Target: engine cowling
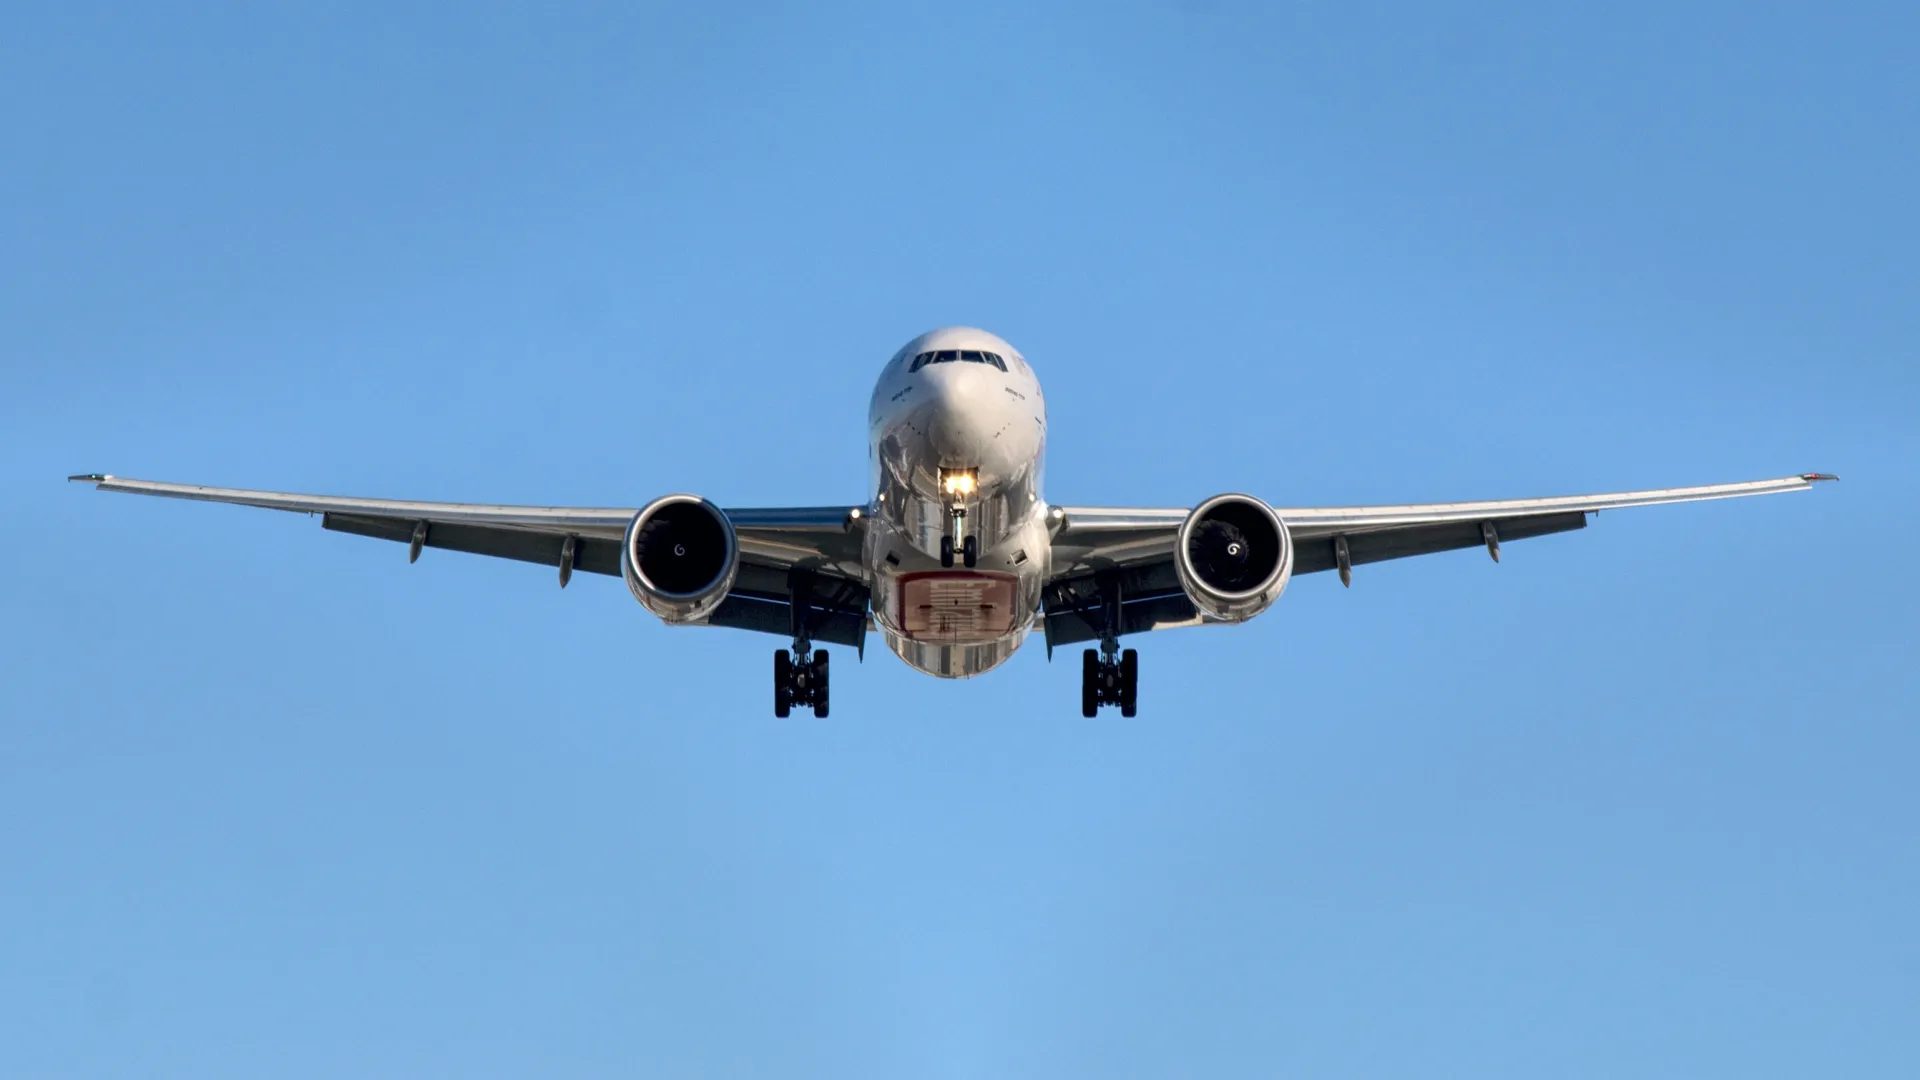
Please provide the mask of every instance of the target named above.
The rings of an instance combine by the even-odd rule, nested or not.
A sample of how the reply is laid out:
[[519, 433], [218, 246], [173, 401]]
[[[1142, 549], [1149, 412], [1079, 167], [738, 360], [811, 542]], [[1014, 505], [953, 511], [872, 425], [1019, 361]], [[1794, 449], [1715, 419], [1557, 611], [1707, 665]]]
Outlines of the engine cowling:
[[1292, 540], [1286, 526], [1264, 501], [1238, 494], [1223, 494], [1204, 501], [1191, 512], [1177, 534], [1174, 560], [1181, 586], [1200, 613], [1217, 621], [1240, 622], [1262, 613], [1278, 599], [1290, 578], [1294, 563]]
[[715, 504], [693, 495], [679, 494], [658, 498], [637, 512], [625, 531], [621, 554], [622, 572], [632, 594], [648, 610], [667, 622], [689, 622], [709, 616], [726, 597], [738, 573], [738, 544], [731, 522]]

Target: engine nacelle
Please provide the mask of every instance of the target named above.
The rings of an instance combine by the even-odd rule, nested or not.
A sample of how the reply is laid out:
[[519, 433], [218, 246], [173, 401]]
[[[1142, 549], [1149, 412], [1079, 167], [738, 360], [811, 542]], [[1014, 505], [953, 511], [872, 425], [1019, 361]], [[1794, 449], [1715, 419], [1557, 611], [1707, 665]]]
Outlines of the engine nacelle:
[[1182, 588], [1201, 614], [1217, 621], [1240, 622], [1262, 613], [1280, 597], [1293, 571], [1294, 555], [1291, 537], [1285, 525], [1264, 501], [1238, 494], [1223, 494], [1204, 501], [1191, 512], [1177, 534], [1174, 562]]
[[637, 512], [625, 531], [621, 553], [622, 573], [634, 597], [653, 614], [668, 622], [696, 621], [710, 615], [726, 597], [738, 573], [738, 546], [734, 529], [724, 513], [711, 502], [693, 495], [680, 494], [660, 497]]

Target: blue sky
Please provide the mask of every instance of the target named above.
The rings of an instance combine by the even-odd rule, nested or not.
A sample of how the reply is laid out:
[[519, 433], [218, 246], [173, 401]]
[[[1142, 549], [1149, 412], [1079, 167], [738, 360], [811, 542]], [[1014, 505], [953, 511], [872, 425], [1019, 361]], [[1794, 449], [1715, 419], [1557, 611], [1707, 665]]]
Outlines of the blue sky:
[[[0, 39], [0, 751], [0, 1076], [1405, 1077], [1910, 1077], [1920, 1072], [1919, 601], [1912, 537], [1920, 534], [1916, 11], [1911, 5], [1444, 5], [684, 6], [58, 5], [9, 12]], [[1602, 515], [1583, 533], [1360, 569], [1351, 591], [1318, 574], [1249, 626], [1143, 639], [1142, 717], [1079, 719], [1075, 663], [1048, 664], [1037, 642], [992, 676], [954, 685], [915, 675], [883, 650], [840, 658], [830, 722], [769, 717], [768, 637], [661, 628], [610, 578], [555, 588], [551, 571], [328, 534], [299, 517], [102, 495], [61, 481], [70, 471], [371, 496], [610, 505], [688, 489], [734, 505], [861, 501], [866, 393], [887, 355], [921, 329], [958, 321], [993, 328], [1029, 355], [1049, 391], [1051, 499], [1180, 506], [1228, 489], [1301, 505], [1556, 494], [1838, 471], [1846, 480], [1806, 495]]]

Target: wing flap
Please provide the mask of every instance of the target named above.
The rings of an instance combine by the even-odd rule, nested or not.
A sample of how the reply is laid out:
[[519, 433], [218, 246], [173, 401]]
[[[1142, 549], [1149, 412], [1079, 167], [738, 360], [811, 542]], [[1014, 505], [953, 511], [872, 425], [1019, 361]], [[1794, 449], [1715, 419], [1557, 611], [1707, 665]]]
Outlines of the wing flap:
[[[782, 637], [792, 634], [792, 607], [784, 600], [774, 601], [734, 592], [702, 624], [766, 633]], [[867, 625], [867, 613], [833, 610], [811, 611], [808, 623], [809, 638], [814, 642], [839, 644], [859, 648], [863, 646]]]
[[[1493, 524], [1500, 541], [1514, 541], [1584, 528], [1588, 522], [1585, 511], [1445, 522], [1345, 534], [1348, 543], [1350, 562], [1354, 565], [1484, 546], [1485, 540], [1481, 531], [1482, 520]], [[1295, 540], [1295, 576], [1337, 568], [1334, 535]]]
[[[429, 522], [423, 543], [425, 547], [510, 559], [556, 567], [560, 566], [566, 534], [469, 524], [462, 522]], [[403, 519], [329, 513], [322, 515], [322, 529], [410, 544], [417, 522]], [[593, 536], [576, 538], [574, 569], [617, 577], [621, 575], [620, 542]]]
[[[1183, 592], [1124, 602], [1120, 607], [1120, 635], [1128, 635], [1157, 630], [1203, 625], [1204, 620]], [[1050, 607], [1044, 611], [1044, 633], [1048, 649], [1097, 640], [1101, 637], [1097, 610]]]

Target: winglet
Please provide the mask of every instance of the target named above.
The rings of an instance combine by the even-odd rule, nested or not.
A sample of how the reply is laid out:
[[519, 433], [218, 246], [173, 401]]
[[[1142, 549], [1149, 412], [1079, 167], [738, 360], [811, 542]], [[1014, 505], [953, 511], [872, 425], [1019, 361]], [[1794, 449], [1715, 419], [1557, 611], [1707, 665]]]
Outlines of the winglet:
[[1839, 477], [1833, 474], [1817, 473], [1812, 473], [1802, 474], [1799, 478], [1810, 483], [1828, 481], [1838, 481]]
[[91, 473], [68, 476], [68, 481], [73, 482], [84, 482], [103, 483], [114, 478], [109, 474]]

